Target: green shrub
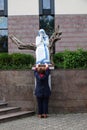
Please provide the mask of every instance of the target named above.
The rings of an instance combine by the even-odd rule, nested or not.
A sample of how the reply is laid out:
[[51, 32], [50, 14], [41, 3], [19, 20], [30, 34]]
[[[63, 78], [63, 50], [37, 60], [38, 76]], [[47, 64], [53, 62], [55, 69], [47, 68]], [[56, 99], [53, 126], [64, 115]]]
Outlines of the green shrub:
[[82, 49], [77, 49], [76, 51], [72, 51], [66, 50], [63, 52], [56, 53], [53, 58], [54, 63], [56, 68], [73, 69], [76, 69], [74, 68], [81, 69], [86, 69], [87, 67], [87, 51], [85, 51]]
[[22, 54], [16, 53], [12, 54], [2, 53], [0, 55], [0, 69], [8, 70], [11, 69], [29, 69], [33, 66], [31, 65], [34, 65], [35, 61], [35, 58], [29, 54]]
[[[79, 49], [75, 51], [64, 50], [66, 51], [62, 52], [61, 52], [54, 54], [53, 58], [54, 64], [56, 68], [71, 69], [87, 69], [87, 51], [84, 51], [83, 49]], [[16, 53], [12, 54], [2, 53], [0, 55], [0, 70], [9, 70], [20, 69], [18, 70], [22, 69], [21, 70], [27, 69], [31, 69], [31, 68], [35, 63], [35, 59], [32, 55], [28, 54], [22, 54]]]
[[63, 52], [62, 53], [60, 52], [58, 53], [57, 53], [53, 56], [53, 60], [56, 68], [64, 68], [64, 64], [63, 66], [64, 61]]

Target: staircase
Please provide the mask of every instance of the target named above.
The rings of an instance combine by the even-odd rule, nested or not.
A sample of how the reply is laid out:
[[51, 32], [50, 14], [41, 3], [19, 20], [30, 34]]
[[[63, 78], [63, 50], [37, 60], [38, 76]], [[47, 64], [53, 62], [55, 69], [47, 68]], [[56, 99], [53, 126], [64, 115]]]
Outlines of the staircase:
[[36, 112], [33, 111], [24, 111], [20, 109], [22, 108], [18, 107], [14, 107], [8, 106], [8, 103], [4, 102], [0, 102], [0, 123], [3, 122], [10, 121], [16, 119], [22, 118], [26, 117], [31, 116]]

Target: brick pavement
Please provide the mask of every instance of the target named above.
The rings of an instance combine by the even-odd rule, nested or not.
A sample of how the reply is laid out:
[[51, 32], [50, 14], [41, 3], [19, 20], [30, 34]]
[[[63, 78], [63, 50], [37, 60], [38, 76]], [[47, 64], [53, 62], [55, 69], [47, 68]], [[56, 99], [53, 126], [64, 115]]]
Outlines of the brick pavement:
[[4, 123], [1, 123], [0, 126], [0, 130], [47, 130], [45, 129], [50, 130], [87, 130], [87, 113], [80, 113], [76, 114], [54, 114], [48, 115], [50, 116], [46, 119], [40, 119], [36, 116], [38, 115], [35, 115], [31, 117], [24, 118], [13, 121], [8, 122]]

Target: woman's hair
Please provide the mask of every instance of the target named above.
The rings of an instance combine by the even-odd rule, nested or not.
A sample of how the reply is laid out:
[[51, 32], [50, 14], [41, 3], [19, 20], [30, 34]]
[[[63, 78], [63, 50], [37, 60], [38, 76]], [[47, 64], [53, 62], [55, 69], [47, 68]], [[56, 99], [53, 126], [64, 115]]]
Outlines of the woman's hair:
[[46, 68], [44, 67], [38, 67], [37, 70], [39, 74], [45, 74]]

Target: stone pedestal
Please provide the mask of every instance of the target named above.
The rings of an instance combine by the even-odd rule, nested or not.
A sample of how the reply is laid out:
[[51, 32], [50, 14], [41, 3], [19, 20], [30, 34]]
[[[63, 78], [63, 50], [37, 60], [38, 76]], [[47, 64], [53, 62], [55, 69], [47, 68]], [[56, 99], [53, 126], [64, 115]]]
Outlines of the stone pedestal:
[[[54, 65], [50, 64], [48, 64], [50, 70], [54, 70]], [[39, 67], [41, 67], [45, 66], [45, 64], [40, 64]], [[34, 70], [36, 66], [35, 64], [32, 68], [32, 70]]]

